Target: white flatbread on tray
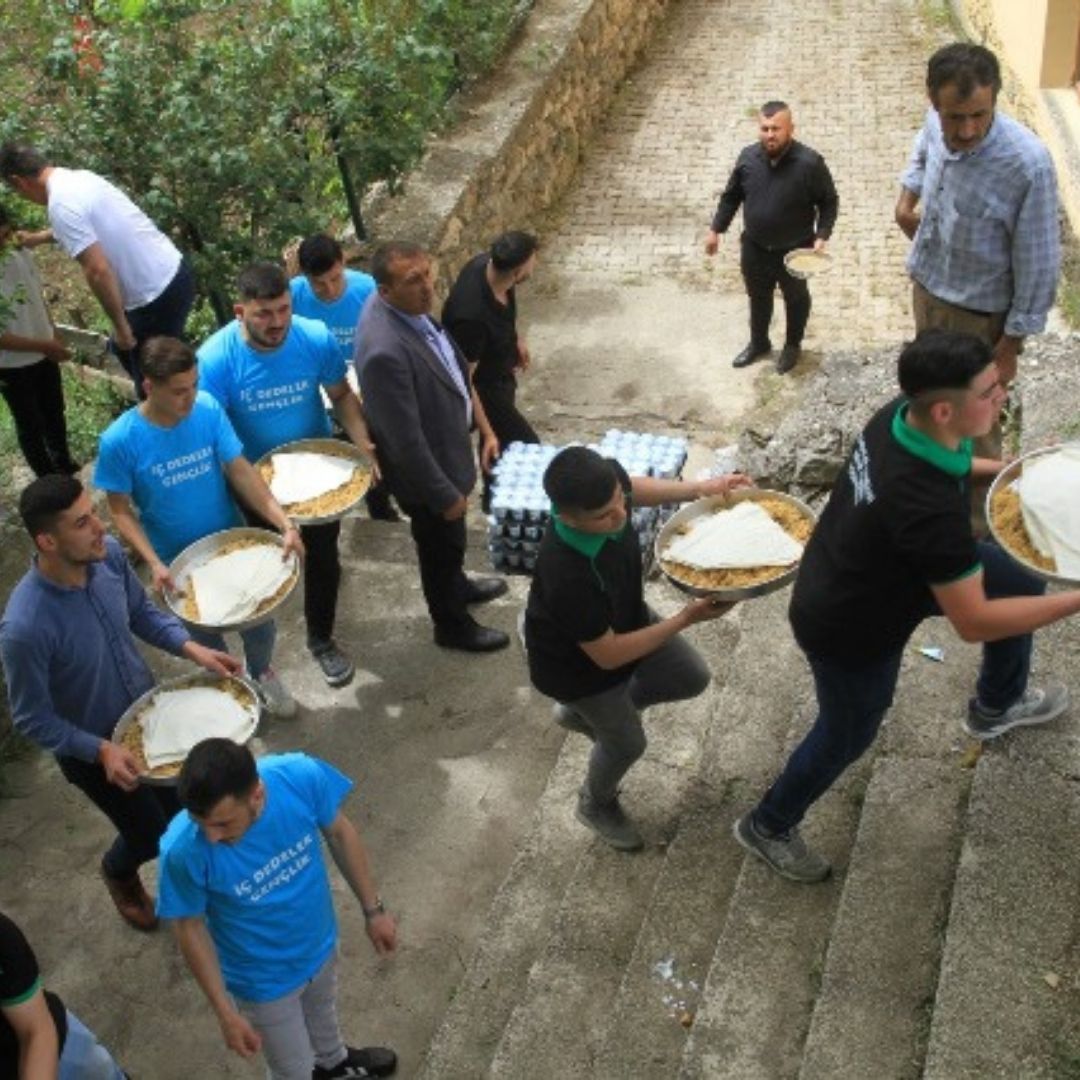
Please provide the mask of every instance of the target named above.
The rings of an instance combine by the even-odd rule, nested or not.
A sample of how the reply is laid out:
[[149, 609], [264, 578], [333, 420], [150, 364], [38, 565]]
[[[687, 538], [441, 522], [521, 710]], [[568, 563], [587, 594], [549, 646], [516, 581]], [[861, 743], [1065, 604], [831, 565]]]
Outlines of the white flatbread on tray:
[[730, 509], [700, 516], [690, 523], [688, 531], [673, 541], [663, 553], [663, 558], [702, 570], [733, 569], [767, 566], [787, 566], [801, 559], [803, 546], [793, 538], [759, 505], [749, 500], [738, 503]]
[[1058, 452], [1039, 457], [1025, 464], [1018, 486], [1024, 524], [1032, 543], [1042, 554], [1055, 560], [1057, 573], [1067, 578], [1080, 579], [1080, 446], [1067, 446]]
[[281, 548], [267, 543], [240, 548], [197, 565], [190, 574], [189, 587], [193, 589], [200, 622], [212, 626], [225, 626], [240, 622], [252, 615], [263, 601], [273, 596], [292, 575], [294, 569], [292, 561], [283, 559]]
[[253, 733], [256, 715], [228, 692], [210, 687], [196, 686], [162, 692], [155, 697], [149, 708], [140, 715], [143, 737], [143, 751], [149, 768], [182, 761], [197, 743], [208, 737], [226, 737], [242, 743]]
[[276, 499], [283, 505], [290, 505], [317, 498], [347, 484], [352, 477], [357, 464], [348, 458], [327, 454], [300, 451], [292, 453], [273, 454], [271, 458], [273, 470], [270, 487]]

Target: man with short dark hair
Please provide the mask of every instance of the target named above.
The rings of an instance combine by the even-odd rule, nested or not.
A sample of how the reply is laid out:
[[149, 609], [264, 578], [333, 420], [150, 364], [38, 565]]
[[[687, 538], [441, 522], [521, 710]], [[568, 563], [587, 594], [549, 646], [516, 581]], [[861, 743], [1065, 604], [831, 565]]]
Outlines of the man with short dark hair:
[[128, 749], [110, 741], [115, 725], [129, 705], [154, 686], [155, 678], [136, 647], [135, 637], [172, 655], [186, 657], [215, 674], [235, 674], [241, 665], [232, 657], [194, 642], [178, 619], [154, 606], [134, 574], [120, 545], [106, 531], [81, 483], [73, 477], [50, 475], [34, 481], [21, 493], [19, 511], [36, 550], [33, 566], [12, 591], [0, 624], [0, 654], [6, 678], [13, 724], [18, 731], [54, 754], [64, 778], [79, 788], [111, 821], [119, 833], [100, 863], [103, 877], [120, 915], [138, 930], [152, 930], [156, 925], [153, 905], [138, 876], [139, 866], [156, 857], [158, 840], [178, 807], [172, 788], [139, 785], [139, 765]]
[[[296, 439], [330, 437], [332, 428], [320, 395], [320, 386], [328, 396], [335, 416], [351, 440], [374, 460], [375, 453], [359, 401], [346, 380], [346, 368], [338, 345], [324, 323], [293, 315], [288, 280], [280, 265], [262, 262], [249, 265], [239, 274], [235, 321], [215, 332], [198, 350], [200, 383], [220, 403], [234, 426], [248, 461], [256, 462], [270, 451]], [[350, 683], [356, 668], [332, 639], [341, 573], [338, 545], [341, 522], [302, 526], [301, 530], [306, 556], [304, 566], [304, 608], [309, 649], [329, 686], [340, 687]]]
[[[1023, 337], [1043, 331], [1054, 299], [1061, 266], [1056, 173], [1048, 150], [1032, 131], [995, 107], [1002, 80], [996, 56], [983, 46], [956, 42], [937, 50], [929, 60], [926, 84], [930, 105], [903, 175], [895, 213], [898, 226], [913, 243], [906, 265], [913, 281], [913, 306], [916, 332], [932, 327], [970, 333], [989, 343], [1005, 386], [1015, 381]], [[1001, 456], [1001, 426], [996, 424], [976, 441], [976, 453], [986, 457]], [[981, 530], [984, 490], [977, 484], [973, 490], [973, 520]]]
[[269, 756], [256, 763], [249, 750], [226, 739], [207, 739], [192, 749], [180, 773], [179, 798], [185, 809], [172, 823], [161, 844], [159, 912], [173, 924], [185, 960], [217, 1015], [227, 1047], [248, 1059], [262, 1049], [271, 1080], [322, 1080], [387, 1076], [396, 1068], [396, 1054], [383, 1047], [347, 1048], [341, 1035], [336, 1012], [337, 930], [330, 884], [320, 842], [320, 834], [363, 911], [368, 936], [380, 956], [394, 952], [397, 927], [380, 900], [360, 833], [341, 808], [353, 783], [326, 762], [298, 753]]
[[706, 254], [714, 256], [740, 205], [743, 209], [744, 229], [741, 240], [740, 265], [750, 303], [750, 342], [732, 361], [736, 369], [750, 365], [773, 349], [769, 336], [775, 289], [779, 287], [784, 300], [786, 316], [785, 343], [776, 360], [776, 371], [784, 375], [796, 366], [811, 308], [811, 297], [806, 281], [788, 274], [783, 258], [791, 252], [804, 247], [823, 253], [837, 218], [839, 203], [832, 177], [821, 155], [795, 139], [791, 109], [784, 101], [765, 102], [758, 117], [759, 141], [742, 150], [720, 199], [705, 245]]
[[[301, 241], [297, 255], [301, 274], [289, 280], [294, 314], [322, 321], [333, 334], [346, 364], [352, 365], [359, 318], [368, 299], [375, 291], [375, 281], [369, 274], [345, 266], [344, 250], [338, 241], [325, 234], [315, 234]], [[384, 484], [376, 480], [365, 495], [365, 503], [372, 519], [399, 522], [401, 517], [394, 508]]]
[[688, 627], [723, 614], [730, 606], [708, 598], [692, 600], [672, 616], [661, 620], [644, 602], [640, 545], [630, 521], [631, 506], [663, 504], [726, 493], [750, 481], [736, 474], [695, 482], [628, 476], [618, 463], [584, 447], [569, 447], [553, 458], [544, 475], [544, 488], [552, 503], [552, 518], [540, 546], [525, 614], [524, 635], [532, 685], [556, 701], [554, 721], [593, 740], [587, 775], [578, 797], [577, 818], [617, 850], [637, 850], [643, 838], [618, 801], [618, 784], [647, 747], [640, 712], [650, 705], [696, 697], [705, 690], [711, 675], [698, 653], [678, 635]]
[[818, 717], [758, 805], [734, 824], [737, 841], [783, 876], [798, 882], [818, 882], [830, 874], [829, 862], [807, 848], [797, 829], [805, 812], [871, 744], [893, 698], [905, 645], [921, 620], [942, 613], [964, 640], [984, 643], [982, 666], [963, 726], [975, 739], [992, 739], [1017, 726], [1047, 723], [1069, 707], [1068, 689], [1054, 682], [1041, 689], [1028, 686], [1034, 630], [1080, 611], [1080, 590], [1044, 596], [1045, 583], [1020, 568], [998, 545], [974, 540], [967, 510], [967, 486], [974, 476], [995, 476], [1002, 462], [972, 457], [972, 440], [990, 429], [1005, 399], [1000, 374], [987, 344], [969, 335], [930, 329], [902, 351], [897, 369], [902, 396], [876, 412], [858, 439], [805, 550], [789, 607], [793, 632], [809, 663], [817, 692]]
[[57, 241], [67, 254], [79, 262], [87, 283], [112, 325], [111, 341], [121, 362], [131, 376], [138, 394], [142, 389], [137, 354], [142, 342], [154, 335], [181, 337], [195, 297], [194, 277], [186, 260], [175, 246], [125, 193], [96, 173], [54, 166], [36, 149], [26, 144], [8, 143], [0, 147], [0, 176], [16, 193], [46, 208], [51, 228], [24, 238], [24, 244]]
[[503, 448], [512, 442], [539, 443], [539, 437], [515, 405], [516, 375], [529, 369], [530, 354], [517, 329], [516, 287], [531, 277], [536, 265], [538, 242], [534, 235], [520, 231], [502, 233], [493, 242], [489, 250], [474, 257], [462, 268], [442, 309], [443, 324], [468, 361], [474, 384], [488, 420]]
[[[300, 533], [273, 496], [262, 477], [243, 455], [241, 444], [219, 403], [208, 394], [197, 391], [196, 355], [189, 345], [175, 338], [155, 337], [145, 343], [142, 354], [145, 400], [120, 416], [102, 433], [94, 479], [97, 487], [106, 492], [109, 510], [120, 536], [147, 562], [155, 590], [177, 589], [167, 567], [186, 547], [208, 535], [243, 524], [243, 519], [230, 491], [231, 487], [243, 504], [283, 533], [283, 557], [304, 555]], [[272, 619], [240, 632], [248, 673], [258, 685], [270, 715], [288, 718], [295, 713], [296, 703], [271, 665], [277, 627]], [[204, 645], [224, 652], [227, 647], [222, 634], [191, 627], [190, 634]]]
[[509, 644], [507, 633], [478, 624], [467, 610], [468, 605], [487, 602], [507, 592], [506, 581], [497, 577], [469, 578], [464, 573], [467, 501], [477, 476], [469, 432], [474, 422], [481, 434], [481, 468], [488, 470], [500, 447], [471, 381], [465, 359], [447, 333], [430, 316], [434, 298], [432, 260], [420, 245], [398, 241], [385, 244], [375, 252], [371, 268], [379, 290], [366, 306], [358, 329], [356, 367], [367, 414], [380, 449], [380, 460], [387, 485], [407, 515], [417, 551], [422, 586], [438, 646], [472, 652], [489, 652]]

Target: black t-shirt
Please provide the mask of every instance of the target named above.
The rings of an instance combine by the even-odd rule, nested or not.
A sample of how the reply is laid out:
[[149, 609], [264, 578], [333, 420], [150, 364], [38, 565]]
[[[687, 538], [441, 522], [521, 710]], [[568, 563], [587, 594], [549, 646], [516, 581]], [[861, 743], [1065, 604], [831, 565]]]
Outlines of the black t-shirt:
[[[40, 974], [35, 955], [22, 932], [10, 918], [0, 913], [0, 1008], [18, 1005], [32, 997], [40, 985]], [[0, 1077], [16, 1076], [18, 1072], [19, 1046], [14, 1030], [4, 1016], [0, 1013]], [[66, 1012], [62, 1001], [54, 994], [45, 991], [45, 998], [57, 1030], [58, 1044], [62, 1050], [67, 1031]]]
[[[904, 399], [897, 399], [877, 412], [858, 439], [805, 550], [790, 605], [790, 619], [799, 644], [809, 653], [856, 664], [878, 660], [904, 645], [919, 622], [937, 610], [930, 588], [960, 579], [978, 568], [980, 560], [969, 522], [968, 476], [950, 475], [945, 466], [956, 467], [959, 456], [931, 446], [896, 419]], [[903, 443], [894, 432], [894, 421], [902, 425]]]
[[[620, 634], [647, 626], [648, 615], [643, 596], [642, 563], [638, 538], [629, 520], [619, 537], [607, 540], [593, 560], [571, 547], [558, 536], [552, 523], [548, 526], [539, 549], [526, 611], [525, 632], [531, 680], [538, 690], [562, 703], [605, 691], [630, 677], [635, 664], [605, 671], [590, 660], [579, 644], [600, 638], [609, 628]], [[623, 468], [613, 461], [629, 510], [630, 480]]]
[[471, 365], [475, 362], [474, 383], [478, 386], [515, 380], [514, 368], [518, 361], [516, 322], [516, 300], [513, 287], [509, 290], [507, 303], [503, 305], [495, 297], [486, 277], [489, 255], [483, 253], [472, 258], [461, 271], [448, 296], [442, 311], [442, 322]]

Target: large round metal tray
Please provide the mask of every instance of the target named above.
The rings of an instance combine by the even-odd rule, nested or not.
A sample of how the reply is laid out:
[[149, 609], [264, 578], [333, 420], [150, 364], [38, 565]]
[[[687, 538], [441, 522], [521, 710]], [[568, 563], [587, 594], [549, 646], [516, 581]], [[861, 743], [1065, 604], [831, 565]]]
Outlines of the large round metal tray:
[[290, 510], [288, 504], [282, 507], [297, 524], [306, 525], [324, 524], [342, 519], [357, 507], [370, 487], [372, 478], [371, 461], [360, 449], [350, 442], [332, 438], [311, 438], [286, 443], [263, 455], [255, 464], [257, 469], [268, 463], [274, 454], [302, 452], [324, 454], [348, 459], [366, 470], [367, 481], [359, 495], [349, 504], [334, 512], [318, 515], [301, 515]]
[[755, 488], [741, 488], [727, 495], [708, 496], [683, 506], [667, 522], [660, 531], [655, 542], [655, 560], [668, 581], [681, 591], [696, 597], [709, 597], [725, 602], [734, 602], [761, 596], [783, 588], [794, 580], [799, 564], [786, 568], [779, 568], [776, 576], [752, 585], [715, 589], [709, 589], [692, 585], [680, 580], [667, 571], [664, 564], [663, 553], [683, 526], [702, 516], [726, 509], [746, 500], [756, 501], [765, 496], [779, 499], [793, 506], [813, 522], [817, 522], [817, 516], [811, 508], [801, 500], [784, 492]]
[[[996, 530], [991, 509], [996, 494], [1019, 478], [1026, 463], [1061, 451], [1068, 444], [1061, 444], [1032, 451], [1018, 458], [1005, 467], [995, 478], [986, 495], [985, 515], [991, 535], [995, 541], [1015, 562], [1034, 575], [1049, 582], [1069, 586], [1080, 586], [1080, 580], [1070, 578], [1037, 566], [1009, 547]], [[1073, 442], [1072, 447], [1079, 445]]]
[[[245, 526], [220, 531], [204, 537], [185, 548], [169, 565], [169, 572], [181, 593], [186, 589], [188, 579], [195, 567], [208, 561], [227, 544], [244, 539], [255, 539], [283, 550], [283, 541], [280, 535], [270, 530]], [[214, 632], [237, 631], [247, 630], [270, 620], [278, 607], [288, 598], [299, 579], [299, 562], [294, 553], [289, 555], [293, 571], [291, 581], [275, 602], [264, 610], [238, 623], [219, 626], [194, 621], [186, 617], [182, 610], [182, 596], [165, 590], [165, 600], [171, 611], [187, 625]]]
[[[222, 686], [230, 682], [242, 685], [250, 698], [250, 728], [243, 742], [247, 743], [256, 732], [261, 714], [261, 699], [256, 687], [249, 679], [239, 676], [216, 676], [206, 672], [197, 672], [168, 680], [156, 685], [142, 695], [126, 709], [116, 724], [111, 737], [113, 743], [120, 744], [123, 737], [139, 713], [150, 704], [154, 697], [164, 691], [183, 689], [195, 686]], [[140, 775], [140, 783], [155, 786], [175, 786], [178, 781], [179, 767], [174, 773], [157, 775], [149, 772]]]

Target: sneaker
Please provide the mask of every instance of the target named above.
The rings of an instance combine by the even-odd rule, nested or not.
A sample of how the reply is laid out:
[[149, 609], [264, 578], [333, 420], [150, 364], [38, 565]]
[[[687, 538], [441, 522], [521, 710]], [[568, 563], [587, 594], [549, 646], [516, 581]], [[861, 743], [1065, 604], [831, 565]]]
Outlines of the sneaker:
[[965, 730], [973, 737], [980, 740], [992, 739], [1015, 727], [1041, 724], [1056, 718], [1069, 707], [1069, 694], [1067, 688], [1059, 683], [1053, 683], [1044, 688], [1029, 688], [1019, 700], [1006, 709], [992, 710], [983, 705], [975, 697], [970, 701], [967, 719], [964, 723]]
[[346, 1047], [347, 1057], [338, 1065], [329, 1069], [316, 1065], [313, 1069], [312, 1076], [313, 1080], [361, 1080], [361, 1078], [389, 1076], [396, 1070], [397, 1056], [393, 1050], [383, 1047], [368, 1047], [360, 1048]]
[[827, 860], [808, 849], [797, 828], [793, 827], [782, 834], [770, 837], [761, 832], [754, 822], [752, 810], [734, 822], [733, 832], [736, 839], [746, 850], [762, 859], [776, 872], [789, 880], [802, 883], [820, 882], [830, 875], [831, 867]]
[[297, 706], [296, 702], [273, 669], [269, 668], [255, 680], [261, 693], [266, 710], [273, 717], [284, 719], [292, 718], [296, 714]]
[[595, 742], [595, 733], [574, 709], [562, 703], [556, 703], [553, 707], [552, 714], [554, 721], [566, 730], [584, 735], [591, 740]]
[[617, 797], [608, 804], [596, 804], [586, 790], [582, 789], [579, 794], [576, 816], [581, 823], [592, 829], [609, 845], [621, 851], [632, 851], [642, 849], [644, 842], [638, 830], [625, 814], [619, 804]]
[[325, 680], [329, 686], [337, 688], [345, 686], [352, 680], [355, 673], [355, 665], [340, 650], [332, 640], [328, 641], [309, 643], [309, 650], [320, 666]]

